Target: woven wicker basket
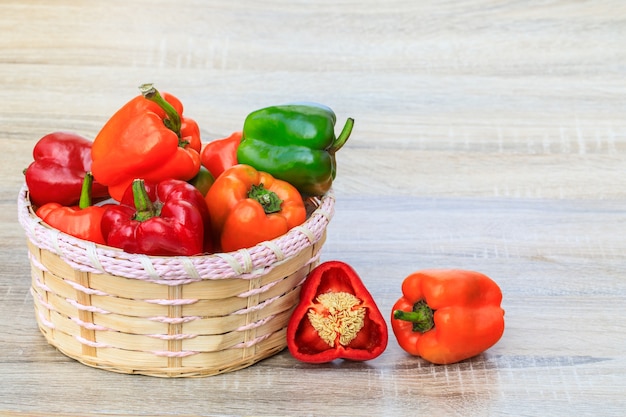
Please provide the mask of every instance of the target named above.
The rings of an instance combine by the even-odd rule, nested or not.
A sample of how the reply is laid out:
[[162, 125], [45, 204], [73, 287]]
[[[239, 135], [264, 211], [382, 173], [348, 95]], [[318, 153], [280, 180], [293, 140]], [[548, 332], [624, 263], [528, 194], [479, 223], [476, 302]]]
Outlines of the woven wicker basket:
[[229, 372], [249, 366], [284, 349], [286, 328], [292, 310], [298, 302], [300, 284], [319, 260], [319, 252], [326, 238], [326, 228], [334, 212], [334, 198], [332, 191], [317, 201], [305, 223], [276, 239], [237, 252], [189, 257], [158, 257], [129, 254], [119, 250], [74, 238], [48, 226], [36, 216], [29, 200], [27, 188], [23, 186], [18, 197], [18, 218], [26, 233], [32, 273], [32, 293], [38, 325], [48, 342], [66, 355], [90, 366], [117, 372], [165, 377], [197, 377]]

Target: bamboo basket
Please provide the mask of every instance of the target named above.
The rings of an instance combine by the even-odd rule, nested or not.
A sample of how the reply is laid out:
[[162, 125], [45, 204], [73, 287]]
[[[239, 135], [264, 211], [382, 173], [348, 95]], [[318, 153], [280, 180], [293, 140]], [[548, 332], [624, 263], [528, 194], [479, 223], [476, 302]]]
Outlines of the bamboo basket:
[[18, 197], [18, 218], [26, 234], [32, 279], [31, 290], [39, 329], [49, 343], [67, 356], [89, 366], [121, 373], [166, 377], [200, 377], [229, 372], [247, 367], [284, 349], [287, 324], [292, 311], [298, 302], [301, 282], [319, 262], [320, 250], [325, 240], [327, 226], [334, 213], [334, 196], [331, 191], [314, 203], [306, 222], [278, 238], [237, 252], [188, 257], [158, 257], [132, 254], [72, 237], [46, 225], [35, 215], [25, 184]]

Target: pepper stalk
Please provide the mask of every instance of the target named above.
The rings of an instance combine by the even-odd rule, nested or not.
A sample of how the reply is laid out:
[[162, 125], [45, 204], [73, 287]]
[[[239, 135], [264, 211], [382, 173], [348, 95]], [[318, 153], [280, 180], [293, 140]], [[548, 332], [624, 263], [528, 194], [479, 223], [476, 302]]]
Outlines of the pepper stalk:
[[79, 207], [81, 210], [90, 207], [92, 204], [92, 190], [94, 179], [93, 175], [90, 171], [86, 173], [83, 182], [79, 202]]
[[412, 311], [394, 310], [393, 315], [395, 319], [407, 321], [412, 323], [414, 332], [424, 333], [430, 330], [434, 327], [434, 312], [423, 299], [414, 304]]
[[248, 191], [248, 197], [260, 203], [263, 208], [265, 213], [268, 214], [280, 212], [281, 208], [282, 201], [275, 192], [265, 189], [263, 182], [258, 185], [253, 184], [249, 192]]
[[189, 145], [189, 142], [181, 139], [181, 118], [177, 111], [170, 103], [165, 100], [151, 83], [146, 83], [138, 87], [144, 97], [160, 106], [166, 112], [166, 117], [163, 121], [166, 127], [176, 133], [179, 139], [179, 146], [182, 147]]
[[159, 205], [152, 202], [145, 187], [145, 181], [142, 179], [135, 179], [132, 184], [132, 188], [134, 203], [136, 210], [133, 220], [141, 222], [145, 221], [151, 218], [159, 216], [161, 207]]

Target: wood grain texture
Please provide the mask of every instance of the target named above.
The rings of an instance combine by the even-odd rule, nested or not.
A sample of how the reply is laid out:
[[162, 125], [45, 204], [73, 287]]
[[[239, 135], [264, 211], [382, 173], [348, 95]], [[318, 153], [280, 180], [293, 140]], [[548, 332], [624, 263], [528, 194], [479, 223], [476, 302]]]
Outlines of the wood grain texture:
[[[624, 415], [626, 385], [626, 183], [624, 179], [626, 150], [626, 4], [620, 1], [408, 1], [248, 1], [198, 0], [175, 3], [163, 1], [6, 0], [0, 3], [0, 175], [0, 375], [0, 415], [12, 416], [316, 415], [405, 416], [411, 415], [514, 416]], [[391, 335], [388, 350], [377, 359], [364, 363], [302, 364], [284, 352], [244, 370], [209, 378], [168, 380], [110, 373], [75, 363], [48, 346], [36, 327], [24, 233], [17, 222], [16, 199], [34, 144], [44, 134], [58, 130], [74, 130], [92, 139], [113, 111], [138, 93], [137, 85], [149, 81], [183, 100], [186, 114], [199, 122], [205, 142], [239, 130], [247, 113], [260, 107], [299, 100], [324, 102], [336, 111], [340, 125], [348, 116], [356, 119], [354, 134], [338, 156], [337, 204], [321, 259], [348, 261], [359, 273], [386, 316], [399, 295], [402, 278], [419, 268], [454, 267], [482, 271], [501, 284], [507, 328], [501, 342], [480, 356], [454, 365], [436, 366], [403, 353]]]

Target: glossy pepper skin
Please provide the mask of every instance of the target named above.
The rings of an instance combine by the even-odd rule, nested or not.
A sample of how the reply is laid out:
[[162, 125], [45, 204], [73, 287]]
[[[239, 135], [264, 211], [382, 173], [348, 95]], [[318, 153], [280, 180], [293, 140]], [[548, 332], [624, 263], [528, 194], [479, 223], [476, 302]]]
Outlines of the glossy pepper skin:
[[227, 252], [254, 246], [258, 243], [276, 238], [284, 234], [292, 228], [303, 223], [306, 218], [306, 211], [303, 199], [297, 190], [289, 183], [273, 178], [270, 174], [259, 171], [248, 165], [236, 164], [219, 176], [209, 190], [206, 200], [210, 214], [214, 237], [222, 251]]
[[105, 244], [105, 240], [102, 234], [101, 227], [101, 221], [106, 209], [110, 205], [98, 206], [91, 205], [91, 192], [93, 181], [93, 177], [89, 171], [85, 176], [82, 187], [80, 200], [78, 206], [64, 206], [58, 203], [53, 202], [42, 205], [37, 209], [36, 214], [39, 217], [46, 223], [56, 229], [80, 239], [91, 241], [98, 244]]
[[247, 164], [292, 184], [304, 195], [313, 196], [323, 195], [329, 190], [336, 175], [336, 162], [335, 153], [344, 145], [351, 133], [354, 121], [349, 117], [340, 135], [336, 138], [334, 130], [336, 119], [335, 113], [328, 107], [316, 104], [292, 104], [264, 108], [250, 113], [244, 121], [243, 136], [237, 151], [237, 158], [239, 163]]
[[[92, 142], [84, 137], [74, 133], [61, 131], [51, 133], [44, 136], [37, 142], [33, 149], [34, 160], [24, 171], [26, 184], [28, 188], [31, 201], [36, 207], [53, 202], [57, 203], [62, 206], [69, 206], [78, 204], [85, 175], [91, 168], [92, 163], [91, 152]], [[91, 194], [94, 199], [108, 197], [107, 187], [94, 180]]]
[[407, 352], [436, 364], [452, 364], [476, 356], [496, 344], [504, 332], [504, 311], [501, 307], [502, 293], [499, 287], [492, 279], [478, 272], [453, 269], [449, 270], [426, 270], [415, 272], [404, 279], [402, 286], [403, 295], [393, 306], [391, 322], [393, 331], [400, 346]]
[[142, 95], [135, 97], [118, 110], [105, 124], [94, 140], [92, 147], [92, 171], [96, 180], [108, 186], [110, 195], [118, 202], [136, 177], [156, 183], [169, 178], [187, 181], [196, 176], [200, 168], [200, 159], [201, 143], [199, 127], [194, 120], [182, 116], [184, 108], [178, 98], [166, 93], [162, 95], [149, 84], [141, 86]]
[[214, 183], [215, 179], [208, 169], [202, 166], [201, 165], [199, 172], [190, 180], [188, 182], [201, 192], [201, 193], [205, 197], [213, 183]]
[[131, 185], [119, 204], [108, 208], [102, 217], [102, 232], [107, 244], [124, 250], [125, 252], [159, 256], [168, 256], [172, 255], [189, 256], [196, 255], [213, 250], [210, 239], [206, 240], [205, 228], [211, 226], [207, 207], [201, 193], [192, 185], [180, 180], [171, 179], [162, 181], [157, 184], [148, 184], [138, 178]]
[[347, 264], [339, 261], [328, 261], [319, 265], [309, 274], [301, 288], [300, 300], [289, 321], [287, 331], [287, 342], [288, 348], [293, 357], [301, 361], [311, 363], [323, 363], [341, 359], [364, 361], [376, 358], [387, 348], [388, 334], [386, 322], [371, 295], [354, 269]]
[[242, 131], [232, 133], [229, 137], [214, 140], [204, 145], [201, 152], [201, 163], [213, 176], [215, 178], [219, 177], [225, 170], [237, 164], [237, 149], [241, 141], [242, 135]]

